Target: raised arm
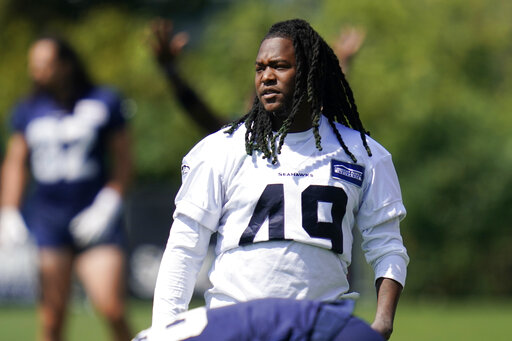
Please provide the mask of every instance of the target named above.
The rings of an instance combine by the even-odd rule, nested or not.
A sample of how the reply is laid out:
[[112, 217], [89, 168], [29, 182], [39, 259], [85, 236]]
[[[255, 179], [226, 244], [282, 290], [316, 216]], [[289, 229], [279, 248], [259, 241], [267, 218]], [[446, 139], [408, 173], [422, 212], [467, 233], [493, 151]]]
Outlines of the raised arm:
[[171, 21], [162, 19], [157, 19], [151, 23], [152, 39], [151, 46], [154, 55], [165, 75], [167, 80], [174, 92], [176, 97], [189, 116], [204, 130], [209, 133], [215, 132], [225, 124], [190, 86], [179, 73], [175, 61], [177, 56], [181, 53], [182, 49], [188, 42], [188, 35], [185, 31], [173, 35], [173, 25]]

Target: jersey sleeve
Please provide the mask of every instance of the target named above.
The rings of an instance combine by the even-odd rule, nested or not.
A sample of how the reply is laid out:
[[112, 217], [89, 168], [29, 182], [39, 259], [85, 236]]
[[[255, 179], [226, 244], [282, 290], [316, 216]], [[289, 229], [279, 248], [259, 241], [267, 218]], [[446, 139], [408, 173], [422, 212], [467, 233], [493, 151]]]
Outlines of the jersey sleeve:
[[192, 220], [184, 216], [180, 216], [176, 217], [171, 228], [168, 241], [161, 262], [155, 287], [153, 306], [152, 326], [157, 329], [165, 326], [174, 321], [179, 313], [186, 311], [192, 296], [195, 283], [199, 272], [207, 252], [211, 235], [211, 231]]
[[391, 155], [386, 155], [377, 161], [366, 176], [368, 180], [364, 191], [362, 203], [356, 219], [357, 225], [361, 232], [363, 240], [362, 247], [367, 262], [374, 268], [375, 278], [384, 277], [393, 279], [404, 285], [406, 276], [406, 269], [409, 259], [400, 232], [399, 223], [406, 216], [406, 211], [402, 201], [402, 197], [397, 175], [392, 162]]
[[116, 92], [112, 90], [108, 89], [101, 89], [99, 95], [107, 106], [109, 113], [109, 118], [106, 126], [108, 130], [116, 130], [124, 127], [126, 123], [126, 118], [127, 116], [123, 104], [122, 97]]
[[395, 218], [403, 219], [406, 215], [406, 211], [402, 201], [401, 191], [397, 175], [389, 154], [379, 160], [370, 168], [365, 176], [364, 190], [361, 204], [357, 216], [356, 220], [360, 230], [364, 230]]
[[400, 233], [399, 222], [398, 217], [391, 220], [365, 230], [362, 233], [363, 240], [362, 245], [362, 249], [365, 255], [365, 259], [373, 268], [376, 280], [381, 277], [393, 279], [398, 282], [403, 286], [405, 286], [409, 258]]
[[206, 227], [214, 232], [217, 230], [222, 211], [223, 201], [223, 189], [222, 178], [220, 174], [209, 160], [208, 150], [201, 148], [206, 143], [201, 143], [201, 146], [195, 148], [183, 159], [182, 166], [182, 185], [176, 197], [175, 202], [176, 208], [174, 216], [181, 214], [188, 217]]

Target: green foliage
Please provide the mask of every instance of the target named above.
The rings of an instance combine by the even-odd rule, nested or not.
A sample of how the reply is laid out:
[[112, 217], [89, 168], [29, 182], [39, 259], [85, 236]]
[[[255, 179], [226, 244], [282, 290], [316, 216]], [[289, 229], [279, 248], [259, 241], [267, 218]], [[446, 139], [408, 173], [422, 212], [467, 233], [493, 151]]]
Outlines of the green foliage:
[[[365, 126], [393, 155], [408, 212], [401, 228], [411, 257], [406, 292], [417, 295], [470, 295], [475, 294], [512, 295], [512, 254], [508, 249], [512, 242], [512, 230], [508, 227], [512, 218], [512, 172], [512, 119], [509, 114], [512, 110], [512, 82], [508, 75], [512, 73], [512, 24], [509, 19], [512, 3], [505, 1], [463, 0], [377, 1], [363, 0], [283, 1], [234, 1], [215, 11], [200, 14], [185, 24], [193, 28], [192, 42], [184, 51], [179, 64], [186, 79], [224, 119], [233, 119], [246, 111], [253, 87], [253, 63], [261, 37], [273, 22], [294, 17], [306, 18], [330, 42], [334, 42], [342, 26], [353, 25], [366, 29], [366, 39], [361, 50], [352, 62], [348, 76]], [[62, 32], [79, 50], [96, 80], [115, 86], [124, 94], [133, 114], [132, 122], [139, 179], [158, 181], [167, 180], [178, 182], [180, 159], [203, 134], [185, 115], [170, 93], [153, 60], [147, 45], [147, 28], [150, 18], [136, 11], [110, 6], [99, 6], [87, 11], [77, 19], [53, 19], [49, 28]], [[0, 90], [0, 116], [5, 121], [10, 105], [30, 87], [25, 72], [25, 54], [30, 42], [36, 35], [36, 24], [21, 18], [8, 18], [2, 12], [6, 6], [0, 8]], [[3, 144], [6, 129], [1, 130]]]
[[[200, 137], [200, 132], [174, 103], [164, 78], [153, 59], [149, 46], [149, 19], [117, 8], [102, 6], [89, 11], [78, 20], [54, 20], [45, 28], [45, 32], [57, 32], [74, 45], [95, 81], [116, 88], [126, 99], [126, 105], [130, 112], [134, 141], [135, 155], [137, 172], [140, 180], [164, 179], [175, 183], [179, 183], [179, 168], [182, 157]], [[31, 87], [26, 72], [26, 52], [31, 43], [38, 35], [32, 23], [22, 20], [13, 20], [5, 24], [4, 29], [0, 30], [1, 56], [0, 71], [2, 75], [0, 98], [0, 114], [3, 122], [7, 122], [11, 107]], [[2, 144], [8, 131], [7, 124], [2, 124]]]
[[[15, 99], [19, 97], [28, 85], [28, 77], [26, 77], [26, 66], [23, 61], [32, 36], [31, 27], [30, 23], [23, 21], [16, 21], [0, 27], [0, 84], [1, 91], [0, 92], [0, 119], [2, 123], [7, 122], [7, 114], [9, 107]], [[1, 142], [3, 146], [7, 132], [5, 124], [2, 124], [0, 131]], [[11, 38], [16, 36], [16, 40]]]

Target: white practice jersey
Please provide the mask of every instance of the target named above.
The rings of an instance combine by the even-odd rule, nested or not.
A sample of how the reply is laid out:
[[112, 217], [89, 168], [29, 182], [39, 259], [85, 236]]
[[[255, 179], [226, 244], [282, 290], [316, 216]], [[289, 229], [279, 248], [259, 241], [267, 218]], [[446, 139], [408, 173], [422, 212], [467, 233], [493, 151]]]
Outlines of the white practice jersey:
[[320, 127], [322, 151], [316, 149], [313, 131], [287, 134], [277, 165], [273, 165], [258, 152], [251, 156], [245, 153], [245, 129], [243, 125], [231, 135], [220, 131], [207, 137], [197, 144], [182, 161], [183, 184], [176, 198], [175, 217], [184, 216], [217, 233], [216, 259], [210, 272], [210, 279], [213, 286], [205, 296], [210, 307], [264, 297], [277, 297], [319, 299], [336, 299], [348, 291], [347, 269], [350, 264], [353, 238], [352, 229], [355, 225], [361, 230], [366, 258], [376, 271], [376, 277], [390, 277], [404, 284], [408, 257], [399, 232], [398, 221], [404, 217], [406, 212], [402, 202], [400, 188], [390, 154], [378, 143], [367, 137], [373, 156], [369, 158], [358, 131], [336, 124], [345, 143], [358, 161], [354, 164], [341, 147], [326, 118], [322, 117]]

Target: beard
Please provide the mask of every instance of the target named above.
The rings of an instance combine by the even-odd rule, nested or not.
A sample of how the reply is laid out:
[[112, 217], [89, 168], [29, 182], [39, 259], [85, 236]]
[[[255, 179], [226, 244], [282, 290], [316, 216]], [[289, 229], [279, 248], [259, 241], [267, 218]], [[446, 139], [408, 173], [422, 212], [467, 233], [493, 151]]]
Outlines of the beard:
[[292, 103], [285, 102], [281, 107], [276, 110], [272, 111], [268, 111], [263, 108], [263, 109], [267, 115], [270, 119], [272, 123], [273, 130], [278, 131], [283, 125], [286, 120], [291, 119], [293, 122], [293, 117], [291, 117], [292, 113]]

